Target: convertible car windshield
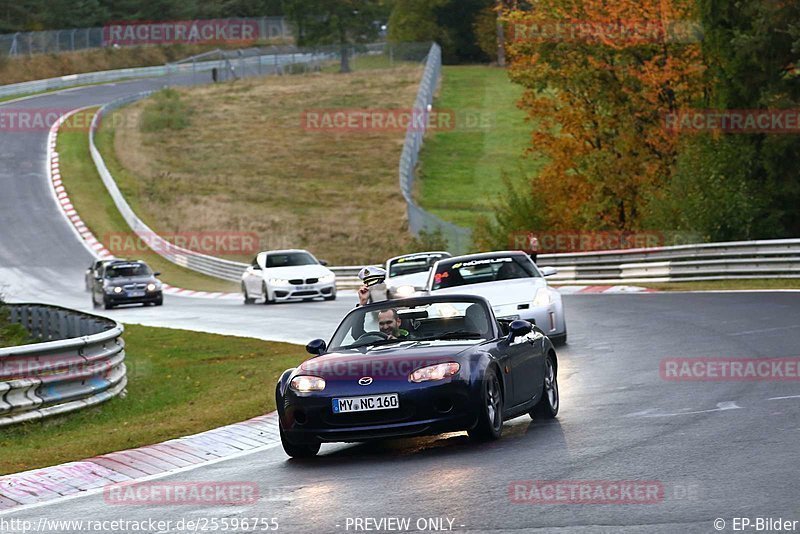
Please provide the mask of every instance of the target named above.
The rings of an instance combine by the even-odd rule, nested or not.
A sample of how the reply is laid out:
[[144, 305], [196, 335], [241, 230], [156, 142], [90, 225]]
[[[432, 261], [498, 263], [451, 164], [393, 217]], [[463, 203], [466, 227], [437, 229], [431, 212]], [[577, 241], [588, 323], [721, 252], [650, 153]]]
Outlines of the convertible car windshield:
[[466, 262], [458, 261], [443, 261], [439, 262], [434, 278], [432, 288], [434, 290], [488, 282], [524, 278], [541, 277], [541, 275], [531, 262], [521, 255], [509, 255], [470, 260]]
[[333, 336], [329, 350], [346, 349], [372, 345], [389, 344], [407, 341], [469, 339], [490, 339], [492, 335], [491, 316], [483, 303], [462, 301], [435, 301], [412, 306], [391, 306], [388, 302], [385, 308], [370, 307], [356, 310], [346, 317]]

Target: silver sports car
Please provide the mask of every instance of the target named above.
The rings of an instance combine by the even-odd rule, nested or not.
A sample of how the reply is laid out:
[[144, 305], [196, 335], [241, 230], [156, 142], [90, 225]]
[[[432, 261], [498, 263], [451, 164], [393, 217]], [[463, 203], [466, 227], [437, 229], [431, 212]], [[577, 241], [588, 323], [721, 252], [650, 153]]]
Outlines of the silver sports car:
[[438, 261], [433, 268], [427, 283], [427, 289], [431, 295], [448, 294], [467, 294], [484, 296], [491, 304], [497, 318], [512, 320], [521, 319], [537, 324], [554, 343], [565, 343], [567, 339], [567, 328], [561, 294], [549, 286], [544, 277], [557, 273], [556, 269], [549, 267], [538, 268], [526, 253], [519, 251], [504, 251], [461, 256]]

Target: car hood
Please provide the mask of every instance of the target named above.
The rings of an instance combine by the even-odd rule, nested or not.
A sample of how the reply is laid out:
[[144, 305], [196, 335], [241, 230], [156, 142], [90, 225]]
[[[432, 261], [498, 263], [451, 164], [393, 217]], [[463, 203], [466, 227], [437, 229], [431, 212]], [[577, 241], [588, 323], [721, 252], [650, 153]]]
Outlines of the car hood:
[[416, 273], [387, 278], [386, 282], [387, 286], [395, 288], [408, 285], [418, 288], [424, 288], [427, 282], [429, 275], [429, 271]]
[[303, 278], [320, 277], [333, 274], [329, 269], [319, 264], [312, 265], [292, 266], [267, 268], [262, 271], [265, 277], [283, 278], [287, 279], [296, 278]]
[[542, 278], [524, 278], [518, 279], [481, 283], [436, 290], [431, 292], [432, 295], [460, 294], [481, 296], [486, 298], [495, 309], [512, 304], [525, 303], [531, 303], [539, 289], [547, 286], [547, 282]]
[[444, 362], [457, 361], [461, 354], [475, 346], [479, 340], [453, 340], [426, 342], [409, 341], [396, 344], [334, 352], [306, 360], [299, 368], [298, 373], [308, 373], [328, 379], [356, 379], [366, 376], [379, 378], [407, 380], [409, 373], [419, 368]]

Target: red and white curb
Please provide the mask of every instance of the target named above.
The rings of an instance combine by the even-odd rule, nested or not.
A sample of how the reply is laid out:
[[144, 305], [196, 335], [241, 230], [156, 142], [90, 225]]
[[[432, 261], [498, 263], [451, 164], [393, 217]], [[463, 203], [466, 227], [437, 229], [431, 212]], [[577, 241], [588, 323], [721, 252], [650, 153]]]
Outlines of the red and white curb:
[[276, 411], [249, 420], [200, 433], [130, 450], [109, 453], [89, 459], [0, 477], [0, 515], [18, 510], [22, 507], [33, 507], [49, 501], [98, 493], [115, 484], [138, 482], [159, 478], [275, 447], [280, 443]]
[[649, 293], [658, 292], [658, 290], [638, 286], [618, 285], [611, 286], [609, 285], [572, 285], [568, 286], [554, 286], [561, 294], [610, 294], [633, 293]]
[[[61, 178], [59, 155], [56, 149], [59, 129], [70, 116], [90, 108], [87, 107], [73, 110], [59, 118], [50, 129], [47, 144], [47, 173], [56, 202], [73, 229], [84, 245], [96, 258], [105, 259], [110, 259], [115, 257], [94, 235], [81, 219], [70, 200]], [[187, 297], [217, 299], [240, 299], [241, 295], [237, 293], [213, 292], [197, 291], [169, 286], [168, 284], [163, 284], [163, 290], [165, 294]]]

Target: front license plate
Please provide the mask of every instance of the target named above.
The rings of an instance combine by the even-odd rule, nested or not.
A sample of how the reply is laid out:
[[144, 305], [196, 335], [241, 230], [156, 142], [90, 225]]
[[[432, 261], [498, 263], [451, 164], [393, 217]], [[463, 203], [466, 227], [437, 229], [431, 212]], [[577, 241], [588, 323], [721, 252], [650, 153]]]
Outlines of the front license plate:
[[332, 399], [332, 403], [333, 413], [345, 413], [391, 409], [399, 408], [399, 396], [395, 393], [391, 394], [375, 395], [341, 398], [336, 398]]
[[130, 297], [143, 297], [145, 294], [145, 292], [143, 291], [130, 291], [126, 294]]
[[295, 290], [308, 290], [313, 288], [312, 286], [304, 285], [302, 286], [296, 286]]

